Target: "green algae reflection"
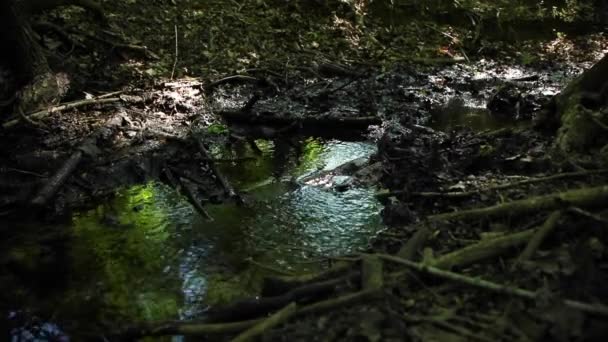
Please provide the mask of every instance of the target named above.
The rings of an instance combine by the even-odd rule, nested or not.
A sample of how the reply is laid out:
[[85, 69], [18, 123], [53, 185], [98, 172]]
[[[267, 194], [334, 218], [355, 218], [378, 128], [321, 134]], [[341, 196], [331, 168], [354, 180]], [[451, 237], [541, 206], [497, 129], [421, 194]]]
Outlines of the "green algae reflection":
[[[137, 186], [121, 191], [112, 202], [87, 212], [76, 215], [73, 219], [73, 242], [72, 246], [74, 275], [74, 291], [87, 292], [85, 296], [105, 310], [99, 310], [113, 317], [98, 317], [103, 321], [107, 320], [114, 321], [120, 316], [150, 320], [155, 319], [163, 319], [176, 316], [178, 307], [181, 302], [180, 294], [172, 289], [179, 288], [166, 265], [175, 254], [171, 244], [167, 243], [170, 238], [167, 208], [157, 204], [156, 198], [158, 189], [153, 184]], [[75, 296], [82, 298], [83, 292]]]

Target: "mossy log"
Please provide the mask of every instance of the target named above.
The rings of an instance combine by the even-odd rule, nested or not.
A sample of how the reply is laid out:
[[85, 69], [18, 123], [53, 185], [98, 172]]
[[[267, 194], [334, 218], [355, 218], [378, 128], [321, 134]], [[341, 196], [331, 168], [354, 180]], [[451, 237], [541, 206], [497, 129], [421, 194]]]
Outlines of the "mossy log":
[[520, 215], [543, 210], [553, 210], [571, 206], [582, 207], [605, 206], [608, 200], [608, 185], [595, 187], [578, 189], [520, 200], [500, 204], [488, 207], [457, 211], [429, 216], [427, 220], [434, 221], [464, 219], [477, 219], [512, 215]]
[[598, 107], [605, 107], [608, 103], [608, 53], [591, 68], [587, 70], [580, 76], [569, 84], [563, 91], [554, 97], [554, 114], [560, 125], [555, 142], [557, 147], [566, 152], [574, 151], [579, 152], [591, 147], [600, 147], [607, 143], [604, 129], [595, 121], [606, 123], [608, 118], [608, 112], [600, 111]]

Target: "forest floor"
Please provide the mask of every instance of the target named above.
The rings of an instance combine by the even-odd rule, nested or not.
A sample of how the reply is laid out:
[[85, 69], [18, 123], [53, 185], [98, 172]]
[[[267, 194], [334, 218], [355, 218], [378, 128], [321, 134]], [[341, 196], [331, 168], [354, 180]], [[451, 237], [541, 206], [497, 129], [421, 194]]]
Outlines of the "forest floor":
[[[184, 194], [204, 217], [206, 203], [243, 200], [216, 169], [212, 146], [233, 145], [255, 139], [276, 139], [282, 136], [356, 137], [377, 141], [378, 153], [359, 170], [368, 184], [381, 187], [377, 197], [384, 202], [383, 218], [389, 228], [372, 239], [367, 253], [330, 259], [333, 267], [320, 274], [288, 278], [272, 277], [265, 283], [262, 297], [213, 309], [198, 322], [168, 322], [131, 325], [120, 335], [214, 334], [211, 340], [228, 339], [258, 323], [262, 341], [336, 340], [391, 341], [599, 340], [607, 334], [608, 216], [605, 205], [607, 196], [608, 161], [596, 151], [571, 159], [554, 150], [552, 130], [533, 128], [533, 119], [566, 84], [608, 52], [608, 35], [592, 32], [554, 34], [549, 26], [539, 35], [505, 29], [503, 34], [471, 35], [471, 27], [437, 22], [429, 15], [393, 26], [371, 15], [363, 17], [340, 5], [328, 16], [328, 8], [290, 4], [272, 5], [254, 1], [235, 3], [196, 2], [151, 4], [127, 1], [105, 5], [111, 26], [103, 29], [87, 19], [87, 14], [72, 8], [44, 17], [66, 31], [69, 43], [54, 31], [41, 34], [41, 40], [55, 58], [48, 58], [55, 70], [67, 73], [73, 81], [64, 102], [74, 107], [45, 111], [32, 123], [8, 116], [0, 132], [0, 215], [6, 217], [0, 233], [9, 242], [11, 222], [27, 219], [58, 220], [75, 208], [93, 207], [121, 186], [159, 179]], [[9, 253], [0, 257], [2, 284], [20, 284], [23, 270], [52, 265], [42, 256], [32, 264], [30, 258]], [[10, 300], [13, 285], [0, 285], [0, 299]], [[283, 307], [277, 315], [265, 317]]]

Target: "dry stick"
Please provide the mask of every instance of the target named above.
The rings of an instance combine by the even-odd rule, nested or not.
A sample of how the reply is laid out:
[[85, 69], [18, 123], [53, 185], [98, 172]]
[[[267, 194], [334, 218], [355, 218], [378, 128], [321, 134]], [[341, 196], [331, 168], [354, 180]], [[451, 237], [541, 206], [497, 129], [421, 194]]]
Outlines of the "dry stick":
[[474, 219], [510, 215], [517, 215], [544, 210], [557, 209], [569, 205], [583, 207], [604, 204], [608, 199], [608, 185], [595, 187], [578, 189], [520, 200], [513, 201], [488, 207], [471, 209], [428, 216], [427, 220], [432, 221], [463, 219]]
[[261, 80], [260, 79], [253, 77], [245, 75], [232, 75], [234, 76], [229, 76], [213, 82], [206, 86], [206, 91], [210, 91], [214, 88], [223, 84], [233, 82], [239, 81], [242, 82], [258, 82]]
[[244, 342], [253, 340], [256, 337], [260, 335], [274, 327], [286, 321], [293, 316], [296, 312], [297, 305], [294, 301], [279, 311], [238, 335], [238, 336], [231, 340], [231, 342]]
[[573, 213], [584, 217], [589, 218], [601, 223], [608, 224], [608, 219], [606, 219], [600, 216], [590, 212], [584, 210], [577, 207], [571, 207], [566, 210], [570, 213]]
[[[520, 297], [525, 299], [536, 300], [537, 296], [535, 292], [515, 287], [511, 287], [488, 281], [475, 277], [469, 277], [454, 272], [443, 270], [439, 268], [399, 258], [391, 255], [383, 254], [376, 254], [379, 258], [406, 266], [419, 272], [471, 286], [484, 289], [490, 291]], [[563, 300], [563, 304], [571, 308], [579, 310], [588, 313], [604, 316], [608, 316], [608, 306], [600, 304], [592, 304], [571, 300]]]
[[557, 210], [550, 214], [542, 226], [536, 232], [530, 240], [527, 246], [513, 265], [513, 268], [530, 259], [537, 250], [546, 237], [554, 230], [556, 226], [558, 221], [562, 215], [562, 211]]
[[173, 80], [174, 76], [175, 69], [178, 61], [178, 32], [177, 25], [174, 25], [175, 33], [175, 57], [171, 74], [171, 80]]
[[[27, 116], [30, 120], [41, 119], [53, 113], [75, 108], [87, 105], [96, 104], [104, 104], [108, 103], [117, 102], [121, 99], [117, 97], [113, 97], [111, 98], [97, 98], [81, 100], [71, 102], [56, 106], [29, 114]], [[6, 129], [10, 128], [16, 125], [20, 122], [20, 119], [14, 119], [6, 122], [1, 126]]]

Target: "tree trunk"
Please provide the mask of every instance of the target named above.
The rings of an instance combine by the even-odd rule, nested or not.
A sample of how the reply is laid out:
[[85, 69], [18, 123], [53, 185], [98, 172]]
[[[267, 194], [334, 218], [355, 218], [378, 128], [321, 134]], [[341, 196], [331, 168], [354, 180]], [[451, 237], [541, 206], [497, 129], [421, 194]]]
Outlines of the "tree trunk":
[[580, 76], [569, 84], [563, 91], [554, 98], [553, 117], [559, 124], [555, 145], [565, 152], [579, 152], [595, 148], [600, 148], [608, 144], [608, 135], [606, 131], [608, 120], [608, 73], [608, 53], [591, 68], [587, 70]]
[[49, 72], [49, 68], [44, 54], [39, 44], [35, 41], [32, 29], [27, 19], [19, 10], [19, 7], [14, 0], [2, 0], [0, 7], [0, 26], [2, 34], [0, 40], [5, 49], [13, 49], [11, 53], [4, 55], [2, 62], [7, 67], [11, 69], [17, 76], [17, 86], [22, 86], [28, 83], [37, 75]]

